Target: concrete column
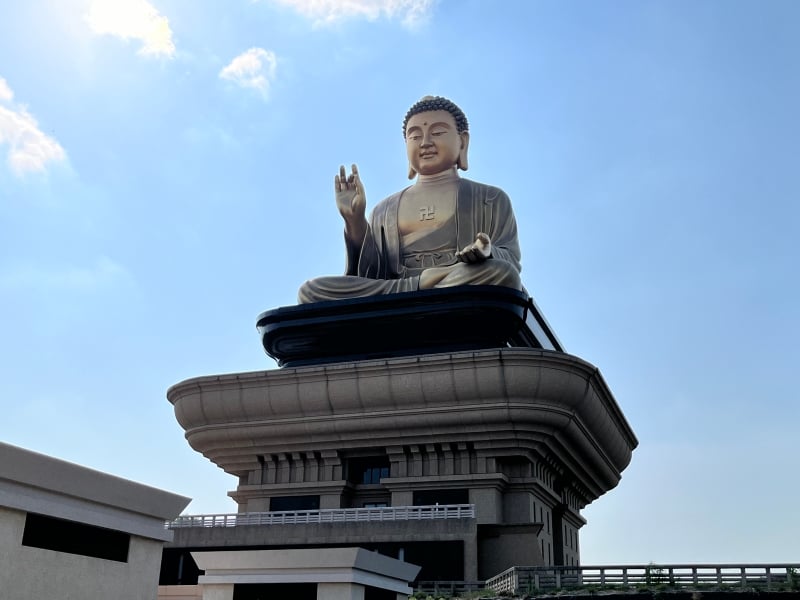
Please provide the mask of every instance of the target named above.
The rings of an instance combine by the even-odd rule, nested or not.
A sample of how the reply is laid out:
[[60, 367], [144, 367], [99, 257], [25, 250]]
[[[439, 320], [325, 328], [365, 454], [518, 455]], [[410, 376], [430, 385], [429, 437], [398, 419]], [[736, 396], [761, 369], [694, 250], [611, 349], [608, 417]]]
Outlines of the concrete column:
[[421, 477], [423, 474], [423, 466], [422, 462], [423, 458], [419, 446], [411, 446], [411, 458], [409, 468], [409, 476], [416, 477]]
[[298, 452], [292, 452], [291, 455], [292, 464], [294, 468], [291, 474], [291, 482], [301, 482], [305, 481], [305, 469], [304, 458], [302, 454]]
[[290, 467], [289, 456], [285, 453], [280, 453], [278, 456], [278, 463], [277, 468], [276, 483], [290, 483]]
[[443, 445], [443, 462], [442, 475], [451, 475], [455, 474], [454, 455], [452, 451], [449, 446]]
[[480, 454], [476, 454], [475, 458], [475, 462], [476, 466], [475, 469], [475, 473], [482, 474], [487, 473], [487, 462], [486, 457]]
[[319, 481], [336, 481], [342, 479], [342, 466], [341, 461], [336, 450], [326, 450], [321, 452], [323, 464], [323, 474]]
[[503, 498], [503, 521], [510, 523], [529, 523], [536, 522], [536, 517], [535, 502], [532, 501], [530, 492], [526, 491], [518, 492], [506, 492]]
[[475, 504], [476, 517], [478, 524], [495, 524], [503, 522], [502, 501], [502, 496], [500, 492], [493, 488], [474, 488], [469, 490], [469, 499], [470, 503]]
[[493, 450], [489, 442], [475, 442], [474, 445], [476, 469], [475, 470], [476, 473], [495, 473], [497, 469], [496, 461]]
[[358, 584], [346, 582], [347, 583], [318, 583], [317, 588], [317, 600], [364, 600], [365, 592], [364, 586]]
[[413, 491], [409, 490], [393, 490], [391, 496], [391, 506], [395, 507], [398, 506], [409, 506], [413, 505]]
[[313, 482], [319, 481], [319, 464], [313, 452], [305, 452], [306, 474], [306, 481]]
[[478, 581], [478, 564], [479, 560], [478, 549], [477, 535], [464, 539], [464, 563], [463, 567], [464, 571], [464, 581]]
[[276, 479], [277, 475], [276, 470], [276, 464], [273, 459], [273, 455], [265, 458], [263, 468], [262, 481], [267, 484], [272, 484], [276, 483]]
[[439, 458], [436, 451], [434, 444], [425, 444], [425, 450], [427, 457], [428, 464], [427, 475], [434, 476], [439, 475]]
[[203, 584], [200, 586], [202, 590], [202, 600], [233, 600], [234, 585], [232, 584]]
[[270, 500], [267, 496], [267, 498], [252, 498], [248, 499], [245, 512], [265, 512], [269, 511], [269, 504]]
[[468, 474], [471, 472], [470, 467], [470, 458], [466, 443], [458, 443], [457, 446], [458, 456], [456, 470], [456, 474]]
[[341, 508], [342, 500], [342, 496], [340, 492], [335, 494], [320, 494], [320, 509], [337, 509]]
[[392, 477], [407, 477], [407, 463], [406, 456], [403, 450], [402, 446], [394, 446], [385, 448], [390, 461], [390, 473]]
[[251, 470], [248, 474], [247, 484], [252, 485], [258, 485], [262, 484], [262, 479], [264, 468], [264, 456], [257, 456], [258, 464], [257, 468]]

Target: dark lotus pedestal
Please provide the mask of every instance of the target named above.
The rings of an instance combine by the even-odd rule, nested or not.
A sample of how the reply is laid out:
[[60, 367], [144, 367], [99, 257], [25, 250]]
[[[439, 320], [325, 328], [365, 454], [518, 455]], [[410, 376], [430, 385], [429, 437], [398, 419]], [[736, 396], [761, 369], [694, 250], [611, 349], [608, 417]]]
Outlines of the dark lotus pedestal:
[[564, 351], [532, 299], [525, 293], [514, 289], [496, 286], [461, 286], [456, 287], [284, 307], [267, 311], [258, 316], [257, 325], [266, 353], [284, 367], [424, 354], [509, 347], [524, 347]]

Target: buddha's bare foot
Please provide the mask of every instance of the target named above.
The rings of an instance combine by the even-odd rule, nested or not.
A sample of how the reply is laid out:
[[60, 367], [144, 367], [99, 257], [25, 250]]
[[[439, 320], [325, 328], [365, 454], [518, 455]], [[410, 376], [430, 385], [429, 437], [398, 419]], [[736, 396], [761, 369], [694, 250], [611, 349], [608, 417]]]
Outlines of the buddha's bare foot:
[[435, 287], [452, 272], [452, 270], [459, 265], [449, 265], [451, 266], [437, 267], [433, 267], [426, 269], [420, 274], [419, 289], [431, 289]]
[[490, 259], [477, 264], [461, 263], [444, 267], [436, 267], [424, 270], [420, 276], [420, 282], [419, 289], [439, 288], [466, 285], [498, 285], [518, 289], [522, 289], [519, 272], [515, 266], [503, 259]]

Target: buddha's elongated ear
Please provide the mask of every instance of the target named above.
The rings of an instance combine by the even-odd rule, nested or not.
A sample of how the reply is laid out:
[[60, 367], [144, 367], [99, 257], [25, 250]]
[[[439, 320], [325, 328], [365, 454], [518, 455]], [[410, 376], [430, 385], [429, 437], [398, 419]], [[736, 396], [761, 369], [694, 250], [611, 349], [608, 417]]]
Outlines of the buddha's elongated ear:
[[464, 171], [468, 170], [468, 157], [469, 135], [469, 131], [464, 131], [459, 134], [461, 138], [461, 149], [458, 156], [457, 165], [458, 168]]
[[417, 175], [417, 173], [413, 167], [409, 164], [408, 171], [408, 178], [409, 180], [413, 180]]

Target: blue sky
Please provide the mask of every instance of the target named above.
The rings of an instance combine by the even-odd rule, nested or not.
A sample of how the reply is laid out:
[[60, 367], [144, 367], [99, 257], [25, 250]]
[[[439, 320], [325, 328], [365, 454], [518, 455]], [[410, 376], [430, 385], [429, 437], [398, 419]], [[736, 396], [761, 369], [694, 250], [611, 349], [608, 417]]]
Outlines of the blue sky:
[[504, 188], [515, 205], [523, 252], [523, 279], [567, 349], [599, 367], [641, 442], [619, 486], [587, 508], [581, 540], [583, 564], [800, 561], [798, 391], [800, 188], [800, 4], [791, 0], [560, 1], [398, 0], [231, 0], [224, 2], [164, 0], [2, 0], [0, 7], [0, 383], [0, 440], [194, 497], [191, 513], [234, 512], [226, 493], [237, 483], [188, 447], [164, 394], [168, 386], [193, 376], [275, 368], [260, 348], [254, 318], [265, 309], [293, 304], [298, 286], [308, 277], [342, 272], [345, 252], [331, 184], [339, 164], [358, 163], [370, 206], [408, 183], [400, 123], [408, 107], [426, 93], [456, 100], [471, 121], [470, 178]]

